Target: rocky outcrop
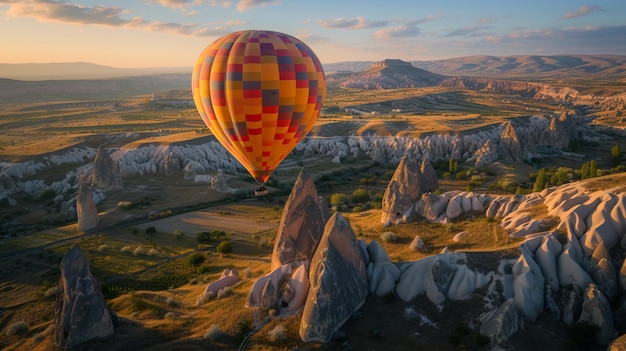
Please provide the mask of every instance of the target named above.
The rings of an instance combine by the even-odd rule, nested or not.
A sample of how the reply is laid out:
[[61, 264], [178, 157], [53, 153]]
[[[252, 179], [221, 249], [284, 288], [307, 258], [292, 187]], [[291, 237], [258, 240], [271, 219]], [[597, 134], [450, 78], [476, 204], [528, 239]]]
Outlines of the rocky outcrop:
[[420, 168], [421, 176], [421, 184], [422, 192], [432, 192], [438, 189], [439, 187], [437, 174], [434, 168], [428, 158], [423, 158]]
[[438, 84], [443, 80], [443, 76], [429, 72], [425, 70], [414, 67], [411, 63], [396, 59], [387, 59], [373, 64], [368, 71], [349, 74], [337, 74], [328, 76], [328, 84], [337, 85], [343, 88], [372, 89], [389, 89], [434, 86]]
[[175, 153], [171, 152], [165, 156], [165, 157], [163, 161], [163, 171], [165, 175], [170, 175], [178, 172], [181, 171], [181, 162], [179, 158]]
[[607, 345], [613, 341], [618, 335], [618, 334], [614, 327], [613, 317], [610, 304], [604, 295], [597, 289], [596, 289], [594, 284], [590, 284], [585, 293], [584, 301], [582, 305], [582, 311], [579, 322], [585, 322], [598, 327], [598, 332], [595, 336], [597, 342], [602, 345]]
[[323, 234], [327, 214], [322, 212], [315, 184], [309, 174], [303, 169], [300, 173], [292, 188], [290, 195], [285, 204], [276, 238], [271, 261], [271, 269], [273, 270], [280, 266], [291, 262], [311, 259]]
[[576, 124], [572, 117], [567, 114], [567, 112], [563, 112], [559, 117], [553, 116], [551, 119], [550, 124], [541, 135], [538, 141], [539, 144], [555, 148], [562, 149], [568, 148], [571, 140], [577, 138]]
[[223, 193], [227, 193], [231, 191], [229, 187], [227, 178], [225, 174], [220, 170], [218, 170], [218, 174], [210, 179], [210, 183], [211, 189], [215, 190], [215, 191]]
[[474, 155], [469, 161], [474, 161], [475, 168], [481, 168], [491, 164], [497, 160], [500, 156], [498, 152], [498, 147], [495, 141], [488, 139], [483, 145], [480, 149], [478, 149]]
[[416, 160], [407, 156], [404, 156], [397, 167], [384, 194], [382, 201], [382, 215], [381, 222], [385, 224], [392, 223], [399, 223], [407, 220], [413, 210], [415, 202], [419, 199], [422, 193], [422, 176]]
[[480, 328], [480, 333], [488, 337], [492, 344], [500, 344], [504, 342], [512, 335], [520, 329], [522, 325], [522, 321], [517, 311], [514, 298], [508, 299], [494, 311], [489, 312]]
[[326, 225], [323, 235], [311, 263], [309, 276], [310, 282], [310, 287], [304, 308], [299, 331], [301, 339], [306, 342], [314, 341], [323, 342], [329, 342], [334, 334], [355, 311], [364, 303], [368, 293], [368, 286], [365, 260], [357, 239], [351, 227], [340, 214], [336, 213], [331, 218]]
[[110, 190], [121, 189], [123, 185], [122, 179], [117, 162], [113, 160], [106, 149], [101, 144], [96, 153], [92, 175], [92, 185], [103, 190]]
[[526, 149], [520, 140], [514, 126], [511, 122], [507, 122], [501, 136], [500, 141], [498, 147], [498, 152], [501, 157], [506, 160], [510, 160], [516, 162], [521, 162], [527, 158], [526, 155], [527, 154]]
[[76, 201], [76, 209], [78, 221], [78, 230], [83, 231], [91, 229], [97, 226], [98, 222], [98, 214], [96, 205], [92, 193], [92, 189], [87, 180], [80, 183], [78, 197]]
[[246, 301], [245, 306], [249, 308], [259, 308], [267, 312], [274, 309], [276, 315], [286, 315], [292, 312], [299, 311], [304, 306], [309, 290], [309, 260], [288, 263], [278, 267], [268, 274], [256, 280], [249, 293]]
[[567, 87], [563, 88], [556, 88], [546, 84], [486, 78], [462, 77], [452, 77], [442, 82], [441, 86], [458, 88], [481, 91], [490, 91], [499, 93], [516, 94], [526, 97], [537, 99], [551, 99], [559, 101], [572, 99], [579, 96], [579, 92], [573, 89]]
[[71, 349], [76, 346], [92, 340], [107, 338], [114, 334], [114, 326], [102, 294], [99, 283], [91, 274], [87, 259], [82, 252], [79, 246], [73, 245], [63, 258], [60, 265], [61, 273], [59, 280], [59, 291], [55, 311], [54, 337], [56, 345], [64, 349]]

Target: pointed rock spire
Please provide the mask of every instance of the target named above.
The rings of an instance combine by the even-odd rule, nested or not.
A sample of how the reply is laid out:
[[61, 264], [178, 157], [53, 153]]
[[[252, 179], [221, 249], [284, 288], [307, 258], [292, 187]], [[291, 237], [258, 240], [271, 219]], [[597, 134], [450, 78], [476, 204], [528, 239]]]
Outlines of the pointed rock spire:
[[315, 184], [309, 174], [303, 169], [300, 173], [285, 204], [273, 251], [271, 262], [271, 271], [287, 263], [308, 259], [312, 257], [323, 234], [327, 216], [322, 212]]
[[302, 340], [306, 342], [329, 342], [333, 335], [358, 308], [364, 303], [368, 293], [368, 284], [365, 260], [357, 239], [350, 225], [340, 214], [336, 213], [330, 219], [326, 225], [324, 232], [318, 247], [312, 259], [309, 274], [310, 286], [301, 321], [299, 333]]
[[398, 165], [382, 199], [382, 213], [381, 222], [385, 224], [392, 223], [397, 223], [403, 220], [404, 215], [411, 211], [412, 207], [419, 199], [422, 193], [422, 175], [416, 160], [405, 155]]
[[123, 186], [120, 170], [116, 161], [113, 160], [101, 143], [98, 149], [94, 161], [94, 166], [92, 174], [92, 186], [95, 186], [104, 190], [108, 190], [121, 189]]

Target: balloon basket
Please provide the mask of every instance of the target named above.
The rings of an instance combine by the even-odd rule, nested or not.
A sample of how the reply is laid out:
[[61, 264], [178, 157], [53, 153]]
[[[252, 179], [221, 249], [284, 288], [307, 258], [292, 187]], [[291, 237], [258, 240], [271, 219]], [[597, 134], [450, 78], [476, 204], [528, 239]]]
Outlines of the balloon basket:
[[261, 196], [266, 195], [268, 194], [268, 190], [267, 187], [263, 186], [260, 186], [256, 188], [255, 192], [255, 196]]

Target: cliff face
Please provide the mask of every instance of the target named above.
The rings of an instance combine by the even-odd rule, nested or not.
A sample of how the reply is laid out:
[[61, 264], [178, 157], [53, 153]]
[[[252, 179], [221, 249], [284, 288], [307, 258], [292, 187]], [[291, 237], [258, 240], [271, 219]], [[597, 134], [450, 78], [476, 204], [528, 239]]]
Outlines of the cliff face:
[[464, 77], [452, 77], [441, 82], [440, 86], [480, 91], [490, 91], [499, 93], [516, 94], [525, 97], [539, 99], [553, 99], [559, 101], [571, 99], [580, 96], [579, 92], [570, 88], [555, 88], [549, 85], [537, 83], [508, 80], [484, 78]]

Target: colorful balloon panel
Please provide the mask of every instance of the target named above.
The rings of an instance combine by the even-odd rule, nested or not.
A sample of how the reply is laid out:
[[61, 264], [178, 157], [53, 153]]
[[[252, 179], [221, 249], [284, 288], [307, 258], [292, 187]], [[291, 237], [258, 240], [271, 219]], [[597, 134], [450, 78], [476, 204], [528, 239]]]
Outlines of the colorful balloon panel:
[[301, 41], [286, 34], [270, 31], [248, 30], [225, 35], [208, 46], [198, 58], [192, 73], [192, 93], [196, 107], [205, 123], [216, 138], [250, 173], [259, 182], [266, 182], [274, 170], [311, 129], [317, 120], [326, 91], [325, 76], [320, 61], [311, 49]]

